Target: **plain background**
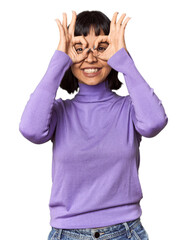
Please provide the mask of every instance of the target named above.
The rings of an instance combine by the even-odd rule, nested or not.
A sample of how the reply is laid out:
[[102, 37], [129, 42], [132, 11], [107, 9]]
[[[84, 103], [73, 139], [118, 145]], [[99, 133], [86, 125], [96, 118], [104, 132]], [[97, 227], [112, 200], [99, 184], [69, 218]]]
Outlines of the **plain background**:
[[[62, 12], [66, 12], [68, 17], [68, 24], [70, 23], [73, 9], [78, 13], [85, 10], [99, 10], [104, 12], [111, 20], [114, 12], [118, 11], [120, 16], [125, 12], [131, 19], [126, 26], [125, 37], [127, 48], [133, 59], [138, 70], [151, 87], [162, 102], [169, 120], [167, 125], [156, 137], [150, 138], [143, 137], [140, 148], [141, 160], [139, 174], [144, 198], [140, 201], [143, 213], [141, 218], [143, 224], [149, 235], [150, 240], [183, 239], [186, 234], [187, 195], [186, 190], [187, 177], [186, 170], [186, 143], [187, 123], [186, 105], [187, 101], [186, 92], [186, 65], [187, 47], [186, 26], [187, 18], [185, 1], [158, 0], [154, 1], [147, 0], [111, 1], [77, 1], [73, 0], [63, 1], [36, 0], [28, 1], [14, 0], [0, 3], [0, 25], [1, 29], [0, 60], [1, 67], [0, 71], [1, 87], [0, 101], [1, 117], [1, 133], [0, 186], [1, 196], [0, 201], [1, 239], [38, 240], [46, 240], [51, 229], [49, 224], [50, 218], [48, 205], [50, 196], [51, 186], [52, 145], [50, 141], [42, 145], [33, 144], [23, 137], [19, 131], [19, 124], [22, 112], [31, 94], [42, 78], [59, 41], [59, 31], [54, 18], [62, 19]], [[62, 99], [73, 98], [74, 94], [69, 95], [66, 91], [59, 88], [57, 98], [61, 97]], [[116, 92], [120, 95], [128, 95], [123, 75], [119, 74], [120, 80], [124, 83], [122, 88]]]

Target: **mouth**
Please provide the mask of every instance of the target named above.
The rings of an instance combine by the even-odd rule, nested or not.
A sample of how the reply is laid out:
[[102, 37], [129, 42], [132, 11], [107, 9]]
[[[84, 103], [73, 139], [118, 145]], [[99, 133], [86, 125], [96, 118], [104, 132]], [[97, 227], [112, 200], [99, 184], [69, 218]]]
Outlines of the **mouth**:
[[82, 69], [84, 76], [89, 77], [94, 77], [100, 74], [102, 69], [103, 68], [85, 68], [87, 69]]
[[89, 73], [93, 73], [97, 72], [102, 68], [86, 68], [81, 70], [85, 71], [83, 72]]

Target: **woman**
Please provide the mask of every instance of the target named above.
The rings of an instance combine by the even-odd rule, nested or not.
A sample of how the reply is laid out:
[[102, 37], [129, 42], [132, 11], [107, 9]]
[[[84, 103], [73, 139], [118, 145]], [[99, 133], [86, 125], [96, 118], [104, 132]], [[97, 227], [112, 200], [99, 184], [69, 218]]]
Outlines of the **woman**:
[[[111, 21], [101, 11], [85, 11], [77, 14], [73, 10], [71, 24], [67, 28], [67, 17], [64, 12], [62, 23], [56, 18], [60, 33], [60, 41], [44, 76], [32, 94], [23, 112], [19, 128], [24, 137], [37, 145], [51, 140], [53, 144], [52, 179], [52, 187], [49, 205], [51, 218], [50, 224], [52, 228], [47, 240], [68, 239], [90, 239], [97, 238], [101, 239], [132, 240], [148, 240], [148, 235], [140, 220], [141, 212], [140, 201], [143, 196], [138, 175], [139, 164], [140, 160], [139, 147], [142, 136], [147, 137], [154, 137], [164, 128], [168, 120], [161, 102], [138, 71], [131, 56], [127, 50], [124, 38], [124, 33], [129, 17], [123, 22], [126, 14], [122, 14], [117, 22], [118, 13], [115, 12]], [[118, 71], [124, 74], [129, 96], [119, 96], [111, 89], [119, 89], [122, 83], [117, 78]], [[79, 88], [78, 92], [73, 99], [62, 100], [61, 98], [55, 99], [57, 90], [59, 86], [71, 93]]]

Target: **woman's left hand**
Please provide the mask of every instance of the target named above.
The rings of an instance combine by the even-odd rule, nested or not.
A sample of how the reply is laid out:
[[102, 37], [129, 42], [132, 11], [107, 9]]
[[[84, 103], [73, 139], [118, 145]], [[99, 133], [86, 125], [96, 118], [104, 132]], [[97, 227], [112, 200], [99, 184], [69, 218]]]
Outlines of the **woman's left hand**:
[[[117, 23], [116, 22], [118, 12], [115, 12], [113, 16], [112, 20], [110, 24], [110, 31], [109, 35], [99, 35], [94, 44], [95, 48], [93, 49], [92, 50], [94, 54], [94, 56], [103, 60], [107, 60], [106, 61], [111, 57], [119, 50], [122, 48], [126, 48], [125, 49], [128, 53], [126, 46], [124, 36], [126, 26], [128, 22], [131, 18], [129, 17], [126, 18], [124, 22], [123, 21], [124, 17], [125, 19], [126, 13], [122, 14]], [[98, 47], [100, 42], [108, 42], [109, 45], [108, 45], [107, 49], [102, 52], [102, 53], [98, 51]]]

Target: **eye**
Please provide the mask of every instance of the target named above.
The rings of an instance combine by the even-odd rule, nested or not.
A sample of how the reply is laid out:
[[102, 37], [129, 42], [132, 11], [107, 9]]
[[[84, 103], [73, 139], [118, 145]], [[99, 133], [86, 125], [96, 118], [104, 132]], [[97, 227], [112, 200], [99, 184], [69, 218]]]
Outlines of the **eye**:
[[107, 44], [103, 45], [104, 46], [100, 45], [98, 48], [99, 53], [100, 52], [104, 52], [106, 50], [108, 46], [105, 45]]
[[77, 53], [81, 53], [83, 49], [81, 48], [77, 48], [76, 51]]
[[103, 47], [98, 47], [98, 51], [103, 51], [107, 49]]

